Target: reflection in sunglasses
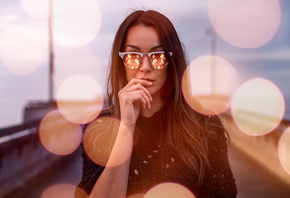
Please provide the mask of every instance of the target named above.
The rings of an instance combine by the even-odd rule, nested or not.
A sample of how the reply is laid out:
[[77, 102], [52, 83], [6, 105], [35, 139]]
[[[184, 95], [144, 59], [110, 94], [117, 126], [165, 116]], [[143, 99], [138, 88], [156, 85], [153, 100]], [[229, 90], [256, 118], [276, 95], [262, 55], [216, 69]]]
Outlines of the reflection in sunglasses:
[[[143, 60], [143, 56], [146, 55], [148, 56], [150, 64], [154, 69], [164, 69], [166, 68], [168, 64], [168, 60], [167, 60], [164, 52], [153, 52], [146, 54], [141, 53], [137, 52], [120, 52], [119, 55], [123, 60], [124, 65], [128, 68], [131, 69], [138, 69], [141, 65]], [[172, 56], [172, 52], [169, 52], [170, 56]]]

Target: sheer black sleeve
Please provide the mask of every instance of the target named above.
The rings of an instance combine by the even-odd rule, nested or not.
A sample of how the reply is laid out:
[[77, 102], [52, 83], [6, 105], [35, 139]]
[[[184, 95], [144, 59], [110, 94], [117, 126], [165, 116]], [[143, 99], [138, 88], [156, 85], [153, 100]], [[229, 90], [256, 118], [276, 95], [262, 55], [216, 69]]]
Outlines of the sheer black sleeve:
[[227, 134], [221, 122], [217, 116], [212, 116], [209, 120], [210, 124], [209, 129], [215, 133], [208, 133], [208, 151], [210, 166], [205, 174], [203, 186], [201, 187], [205, 190], [202, 190], [203, 194], [199, 197], [229, 198], [233, 198], [237, 197], [237, 190], [235, 182], [231, 169], [228, 158], [228, 147], [227, 140], [228, 142]]
[[83, 150], [82, 156], [83, 160], [82, 178], [81, 179], [80, 183], [78, 184], [78, 188], [75, 193], [75, 198], [81, 198], [86, 197], [85, 194], [85, 192], [88, 196], [90, 194], [97, 180], [103, 171], [104, 169], [104, 167], [96, 164], [89, 158]]
[[[85, 151], [84, 147], [82, 142], [81, 146], [82, 150], [82, 156], [83, 160], [82, 167], [82, 177], [80, 183], [79, 183], [75, 192], [75, 198], [84, 198], [88, 196], [91, 192], [97, 180], [102, 173], [105, 167], [97, 164], [92, 161], [88, 156]], [[110, 109], [105, 109], [98, 118], [99, 118], [112, 115], [112, 110]], [[83, 129], [84, 134], [86, 130], [89, 125], [90, 124], [86, 124], [83, 128]]]

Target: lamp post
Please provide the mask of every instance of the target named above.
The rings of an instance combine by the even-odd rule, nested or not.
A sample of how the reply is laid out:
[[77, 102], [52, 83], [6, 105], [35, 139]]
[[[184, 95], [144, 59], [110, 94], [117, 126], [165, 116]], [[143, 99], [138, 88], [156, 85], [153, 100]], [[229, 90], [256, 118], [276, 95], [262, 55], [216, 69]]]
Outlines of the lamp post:
[[206, 32], [207, 35], [211, 36], [211, 56], [212, 54], [211, 62], [211, 66], [212, 70], [211, 75], [211, 89], [212, 93], [210, 94], [215, 95], [216, 93], [216, 83], [215, 85], [216, 79], [216, 53], [217, 51], [216, 36], [217, 38], [216, 33], [212, 27], [210, 27]]
[[53, 20], [53, 0], [50, 0], [49, 3], [49, 18], [48, 22], [49, 36], [49, 78], [49, 102], [53, 102], [54, 100], [54, 94], [53, 83], [54, 67], [54, 63], [53, 42], [53, 32], [52, 28]]

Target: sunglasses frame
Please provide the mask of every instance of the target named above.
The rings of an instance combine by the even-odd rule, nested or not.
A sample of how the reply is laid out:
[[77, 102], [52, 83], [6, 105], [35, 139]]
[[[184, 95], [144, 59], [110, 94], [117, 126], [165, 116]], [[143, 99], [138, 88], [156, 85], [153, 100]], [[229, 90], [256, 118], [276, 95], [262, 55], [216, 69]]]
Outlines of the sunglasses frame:
[[[143, 60], [143, 56], [146, 55], [148, 58], [149, 60], [151, 56], [155, 54], [159, 54], [161, 53], [165, 55], [165, 52], [163, 51], [158, 51], [156, 52], [145, 53], [137, 52], [119, 52], [119, 55], [122, 60], [123, 60], [124, 56], [131, 53], [135, 54], [140, 55], [141, 59], [141, 64], [139, 65], [141, 65]], [[124, 64], [127, 68], [134, 69], [139, 69], [140, 67], [140, 66], [136, 68], [132, 68], [128, 67]], [[150, 61], [150, 64], [153, 68], [158, 70], [158, 68], [155, 68], [151, 63]], [[169, 55], [171, 56], [174, 54], [171, 52], [169, 52]], [[167, 63], [166, 66], [161, 69], [165, 69], [167, 67]]]

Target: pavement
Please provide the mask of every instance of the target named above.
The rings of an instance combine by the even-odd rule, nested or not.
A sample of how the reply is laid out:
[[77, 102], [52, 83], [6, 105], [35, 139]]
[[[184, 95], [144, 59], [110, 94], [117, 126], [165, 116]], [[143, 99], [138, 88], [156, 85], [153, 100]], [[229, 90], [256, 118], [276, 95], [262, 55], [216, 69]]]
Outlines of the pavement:
[[264, 167], [264, 166], [232, 145], [229, 149], [229, 158], [233, 173], [235, 178], [238, 191], [238, 198], [290, 198], [290, 186], [283, 181]]

